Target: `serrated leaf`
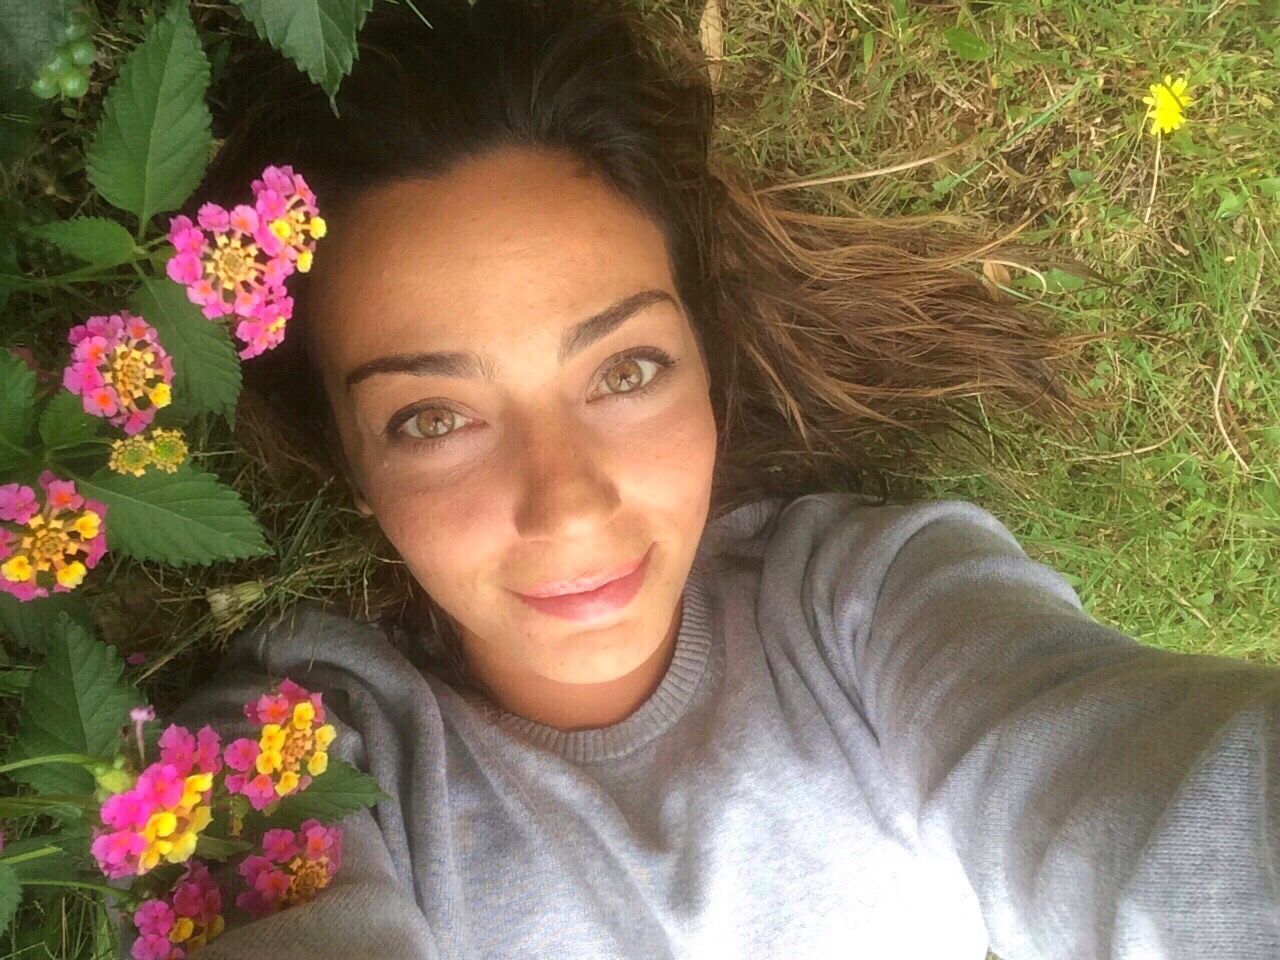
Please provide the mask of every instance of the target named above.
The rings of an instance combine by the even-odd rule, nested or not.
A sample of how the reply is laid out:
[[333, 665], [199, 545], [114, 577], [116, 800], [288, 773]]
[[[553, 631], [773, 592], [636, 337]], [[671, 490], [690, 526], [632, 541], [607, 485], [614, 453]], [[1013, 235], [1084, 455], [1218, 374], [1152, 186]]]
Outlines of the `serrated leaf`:
[[[118, 749], [120, 728], [128, 723], [128, 710], [144, 701], [133, 685], [123, 678], [123, 664], [113, 648], [99, 641], [63, 613], [59, 618], [48, 644], [47, 658], [31, 679], [18, 716], [18, 732], [10, 749], [9, 761], [63, 753], [108, 757]], [[82, 766], [70, 764], [45, 764], [15, 770], [9, 775], [44, 793], [83, 794], [93, 792], [93, 776]]]
[[46, 447], [59, 447], [72, 445], [92, 438], [98, 433], [104, 422], [102, 418], [84, 412], [82, 398], [63, 389], [50, 398], [40, 416], [38, 430], [42, 441]]
[[221, 324], [205, 318], [198, 307], [189, 301], [183, 287], [167, 279], [147, 278], [130, 299], [130, 308], [155, 328], [162, 346], [172, 357], [175, 374], [173, 389], [174, 401], [195, 412], [211, 412], [232, 418], [242, 385], [242, 376], [240, 362], [226, 329]]
[[21, 898], [21, 889], [17, 875], [12, 867], [0, 861], [0, 934], [4, 934], [8, 930]]
[[992, 54], [992, 50], [983, 40], [970, 30], [959, 27], [954, 27], [944, 31], [944, 36], [951, 51], [957, 56], [963, 59], [976, 62], [988, 60]]
[[0, 453], [4, 453], [5, 444], [23, 449], [35, 421], [35, 372], [17, 357], [5, 350], [0, 350]]
[[198, 38], [185, 0], [174, 0], [168, 11], [155, 22], [148, 36], [127, 58], [106, 98], [103, 113], [86, 158], [89, 179], [102, 196], [116, 207], [135, 213], [145, 225], [155, 213], [178, 208], [202, 180], [212, 145], [210, 113], [205, 102], [210, 73], [209, 63]]
[[282, 799], [267, 820], [268, 826], [295, 828], [304, 821], [313, 818], [324, 823], [334, 823], [349, 814], [368, 807], [387, 797], [379, 788], [375, 780], [345, 761], [330, 759], [328, 767], [324, 773], [314, 779], [306, 789]]
[[357, 36], [374, 0], [235, 0], [261, 37], [290, 59], [333, 100], [343, 77], [348, 74], [357, 55]]
[[133, 239], [124, 227], [110, 219], [98, 217], [86, 217], [63, 221], [56, 221], [27, 228], [25, 232], [53, 244], [66, 253], [95, 266], [104, 268], [128, 262], [135, 258], [135, 245]]
[[104, 501], [108, 508], [105, 526], [108, 548], [141, 560], [154, 560], [172, 565], [205, 564], [218, 560], [241, 559], [270, 553], [263, 531], [239, 495], [212, 475], [183, 464], [173, 475], [152, 469], [140, 477], [114, 473], [104, 468], [88, 480], [78, 480], [77, 488], [83, 495]]
[[81, 594], [73, 592], [51, 593], [46, 597], [28, 601], [21, 601], [7, 593], [0, 593], [0, 628], [18, 646], [27, 648], [39, 653], [47, 652], [49, 638], [53, 635], [59, 614], [64, 613], [86, 630], [93, 630], [94, 624], [86, 602]]

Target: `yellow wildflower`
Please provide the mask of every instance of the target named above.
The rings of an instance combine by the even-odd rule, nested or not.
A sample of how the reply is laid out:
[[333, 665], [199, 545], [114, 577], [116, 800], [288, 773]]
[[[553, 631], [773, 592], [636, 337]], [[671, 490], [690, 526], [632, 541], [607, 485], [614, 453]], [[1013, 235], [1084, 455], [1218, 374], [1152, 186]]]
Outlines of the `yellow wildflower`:
[[1150, 95], [1142, 98], [1143, 102], [1148, 106], [1147, 116], [1151, 118], [1152, 124], [1150, 132], [1153, 136], [1174, 131], [1181, 127], [1185, 122], [1184, 109], [1194, 101], [1186, 95], [1188, 85], [1185, 77], [1174, 81], [1171, 75], [1166, 75], [1161, 83], [1149, 85]]

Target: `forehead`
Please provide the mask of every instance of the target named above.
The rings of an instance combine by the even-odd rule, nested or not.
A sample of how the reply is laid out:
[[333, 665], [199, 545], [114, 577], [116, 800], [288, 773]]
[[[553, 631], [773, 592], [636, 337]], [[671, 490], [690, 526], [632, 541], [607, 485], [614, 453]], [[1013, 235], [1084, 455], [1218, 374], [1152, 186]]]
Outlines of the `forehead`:
[[389, 346], [467, 347], [476, 341], [538, 335], [541, 327], [554, 332], [639, 289], [654, 287], [674, 292], [663, 234], [642, 212], [569, 156], [512, 147], [463, 163], [442, 178], [386, 183], [356, 200], [338, 215], [331, 229], [328, 262], [316, 261], [311, 315], [321, 356], [333, 371], [387, 352]]

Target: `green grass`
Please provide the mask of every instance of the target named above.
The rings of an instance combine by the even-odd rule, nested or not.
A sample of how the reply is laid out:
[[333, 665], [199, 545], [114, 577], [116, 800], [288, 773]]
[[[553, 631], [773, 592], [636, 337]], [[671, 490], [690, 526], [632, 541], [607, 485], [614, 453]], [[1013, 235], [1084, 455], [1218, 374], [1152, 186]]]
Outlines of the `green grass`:
[[[1035, 558], [1067, 576], [1092, 615], [1149, 644], [1184, 651], [1280, 663], [1280, 341], [1275, 322], [1280, 216], [1280, 127], [1273, 118], [1280, 81], [1280, 34], [1275, 3], [992, 2], [974, 3], [736, 0], [725, 6], [718, 145], [749, 167], [785, 180], [872, 171], [970, 144], [939, 162], [849, 182], [843, 187], [868, 213], [962, 213], [1009, 226], [1034, 218], [1022, 237], [1078, 258], [1108, 277], [1112, 285], [1084, 284], [1055, 270], [1043, 295], [1039, 281], [1025, 274], [1014, 285], [1054, 309], [1065, 331], [1131, 331], [1094, 349], [1094, 374], [1085, 391], [1113, 400], [1111, 409], [1086, 420], [1089, 444], [1068, 444], [1051, 431], [1006, 416], [990, 421], [990, 448], [981, 456], [957, 444], [901, 480], [920, 484], [931, 496], [970, 499], [997, 514]], [[1140, 97], [1167, 72], [1191, 83], [1187, 125], [1156, 147]], [[963, 60], [946, 40], [952, 28], [968, 30], [987, 45], [987, 60]], [[682, 20], [696, 26], [702, 3], [681, 8]]]

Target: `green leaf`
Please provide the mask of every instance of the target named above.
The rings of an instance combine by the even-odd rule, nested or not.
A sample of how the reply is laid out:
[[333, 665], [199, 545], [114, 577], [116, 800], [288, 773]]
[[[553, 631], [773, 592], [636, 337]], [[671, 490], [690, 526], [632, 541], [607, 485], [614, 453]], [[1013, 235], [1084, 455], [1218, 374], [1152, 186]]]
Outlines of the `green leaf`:
[[49, 640], [54, 634], [59, 614], [64, 612], [83, 628], [90, 631], [94, 630], [94, 622], [84, 598], [80, 593], [74, 591], [63, 593], [51, 593], [46, 597], [24, 602], [7, 593], [0, 593], [0, 627], [15, 644], [42, 653], [47, 652]]
[[205, 318], [198, 307], [189, 301], [183, 287], [167, 279], [147, 278], [130, 299], [130, 308], [155, 328], [161, 344], [172, 358], [175, 372], [173, 387], [173, 403], [193, 412], [210, 412], [232, 417], [242, 385], [240, 362], [226, 329], [221, 323]]
[[21, 890], [17, 875], [12, 867], [0, 862], [0, 934], [7, 932], [21, 899]]
[[991, 48], [979, 37], [971, 31], [960, 27], [954, 27], [944, 31], [944, 37], [952, 52], [957, 56], [963, 59], [976, 62], [988, 60], [992, 54]]
[[177, 208], [201, 182], [211, 149], [210, 113], [204, 100], [209, 81], [209, 64], [196, 33], [185, 0], [175, 0], [165, 15], [157, 20], [145, 41], [128, 56], [106, 98], [103, 114], [86, 158], [88, 178], [110, 204], [136, 214], [144, 226], [155, 213]]
[[33, 672], [28, 669], [7, 669], [0, 671], [0, 697], [22, 695], [29, 683]]
[[24, 447], [35, 421], [35, 394], [36, 374], [22, 360], [5, 350], [0, 350], [0, 451], [7, 444], [20, 448]]
[[[70, 752], [107, 758], [118, 750], [120, 728], [128, 723], [128, 709], [144, 702], [140, 694], [123, 676], [123, 665], [115, 650], [92, 636], [63, 613], [48, 644], [48, 656], [31, 679], [18, 716], [18, 731], [9, 753], [8, 762]], [[86, 794], [94, 791], [93, 775], [80, 765], [51, 763], [14, 770], [9, 775], [45, 793]]]
[[69, 391], [63, 390], [55, 394], [46, 405], [39, 419], [39, 434], [46, 448], [68, 446], [91, 439], [98, 433], [104, 422], [102, 418], [84, 412], [82, 399]]
[[252, 849], [252, 845], [247, 842], [235, 839], [226, 839], [214, 837], [206, 833], [202, 833], [198, 836], [196, 849], [194, 855], [201, 858], [223, 861], [236, 854], [246, 852]]
[[357, 55], [357, 35], [374, 0], [235, 0], [261, 37], [290, 59], [333, 100], [343, 77], [348, 74]]
[[135, 257], [135, 245], [133, 239], [125, 228], [115, 221], [99, 217], [87, 217], [41, 224], [27, 228], [25, 232], [51, 243], [64, 252], [95, 266], [104, 268], [132, 261]]
[[105, 529], [109, 549], [143, 560], [154, 560], [172, 565], [207, 564], [213, 561], [246, 558], [270, 553], [263, 531], [239, 495], [212, 475], [183, 464], [173, 475], [152, 469], [141, 477], [118, 474], [104, 468], [88, 480], [78, 480], [77, 489], [83, 494], [103, 501], [108, 507]]
[[1076, 188], [1080, 188], [1093, 182], [1096, 176], [1091, 172], [1073, 168], [1068, 171], [1068, 175], [1072, 185]]
[[328, 769], [322, 774], [314, 778], [307, 788], [282, 799], [267, 819], [268, 826], [295, 828], [304, 821], [313, 818], [325, 823], [335, 822], [349, 814], [368, 807], [387, 797], [379, 788], [375, 780], [345, 761], [330, 759]]
[[20, 882], [42, 878], [56, 879], [69, 877], [76, 872], [75, 863], [68, 851], [82, 849], [84, 837], [64, 832], [26, 838], [8, 843], [4, 847], [2, 860], [16, 858], [23, 854], [46, 849], [51, 846], [60, 848], [55, 852], [17, 863], [6, 863], [16, 873]]

